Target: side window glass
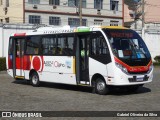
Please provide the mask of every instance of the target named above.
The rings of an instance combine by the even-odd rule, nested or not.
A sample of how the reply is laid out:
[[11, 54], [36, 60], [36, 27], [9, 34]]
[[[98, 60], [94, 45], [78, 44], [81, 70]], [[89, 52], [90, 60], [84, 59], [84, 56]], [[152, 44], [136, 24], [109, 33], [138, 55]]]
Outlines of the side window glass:
[[73, 50], [74, 46], [73, 48], [74, 44], [74, 36], [68, 35], [64, 35], [66, 36], [59, 36], [58, 39], [57, 54], [62, 55], [72, 56], [73, 54]]
[[39, 53], [40, 40], [40, 36], [33, 36], [31, 37], [27, 37], [26, 42], [26, 54], [29, 54], [38, 55]]
[[58, 42], [57, 40], [58, 45], [57, 43], [56, 53], [59, 55], [62, 55], [63, 48], [64, 44], [64, 42], [66, 39], [66, 38], [62, 36], [58, 36]]
[[9, 55], [13, 54], [13, 39], [11, 37], [9, 41], [9, 46], [8, 53]]
[[43, 37], [42, 40], [42, 51], [43, 55], [55, 55], [56, 53], [56, 37]]
[[91, 55], [105, 55], [109, 54], [109, 50], [105, 39], [102, 34], [98, 33], [94, 34], [94, 37], [92, 37], [91, 44]]
[[68, 36], [66, 40], [65, 42], [64, 40], [64, 44], [63, 53], [65, 55], [73, 55], [73, 48], [74, 44], [73, 46], [74, 42], [74, 37], [72, 36]]

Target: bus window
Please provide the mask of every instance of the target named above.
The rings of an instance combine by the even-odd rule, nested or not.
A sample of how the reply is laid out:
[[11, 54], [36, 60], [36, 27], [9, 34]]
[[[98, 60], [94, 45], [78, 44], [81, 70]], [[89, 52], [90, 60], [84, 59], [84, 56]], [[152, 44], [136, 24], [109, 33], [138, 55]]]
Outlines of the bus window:
[[13, 54], [13, 39], [11, 37], [9, 41], [9, 46], [8, 53], [9, 55]]
[[64, 55], [65, 57], [65, 55], [69, 56], [73, 55], [73, 48], [74, 40], [74, 36], [67, 35], [65, 36], [58, 36], [58, 40], [57, 53], [59, 55]]
[[42, 40], [42, 51], [43, 55], [55, 55], [56, 53], [56, 37], [51, 37], [45, 36], [47, 37], [43, 37]]
[[106, 42], [103, 36], [97, 36], [93, 38], [92, 41], [92, 46], [91, 55], [105, 55], [109, 53], [109, 50]]
[[66, 40], [64, 41], [63, 54], [66, 55], [73, 55], [73, 49], [74, 37], [72, 36], [68, 36]]
[[104, 37], [100, 32], [95, 32], [97, 33], [93, 33], [93, 35], [91, 39], [91, 51], [90, 53], [92, 58], [104, 64], [106, 64], [112, 61], [111, 60], [111, 59], [107, 43]]
[[109, 41], [114, 55], [119, 58], [122, 59], [126, 59], [124, 60], [131, 59], [145, 59], [150, 58], [150, 54], [145, 44], [141, 38], [135, 31], [131, 30], [121, 30], [114, 29], [110, 30], [104, 30], [107, 36]]
[[33, 36], [31, 37], [27, 37], [26, 44], [26, 54], [32, 55], [36, 55], [39, 54], [40, 38], [39, 36]]
[[20, 57], [20, 41], [18, 39], [16, 42], [16, 57]]

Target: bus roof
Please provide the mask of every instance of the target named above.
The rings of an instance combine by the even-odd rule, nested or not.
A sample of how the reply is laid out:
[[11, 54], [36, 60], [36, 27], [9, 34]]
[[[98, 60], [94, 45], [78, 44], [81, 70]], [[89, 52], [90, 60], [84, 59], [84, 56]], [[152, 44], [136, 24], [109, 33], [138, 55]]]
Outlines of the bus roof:
[[130, 29], [122, 26], [101, 26], [102, 30], [103, 28], [112, 29]]
[[67, 26], [59, 27], [41, 27], [37, 29], [30, 32], [22, 33], [15, 33], [10, 36], [22, 36], [33, 35], [46, 34], [50, 34], [63, 33], [67, 33], [82, 32], [86, 32], [98, 30], [105, 29], [105, 28], [108, 29], [129, 29], [121, 26], [89, 26], [91, 27], [84, 26], [74, 27], [70, 27], [68, 24]]

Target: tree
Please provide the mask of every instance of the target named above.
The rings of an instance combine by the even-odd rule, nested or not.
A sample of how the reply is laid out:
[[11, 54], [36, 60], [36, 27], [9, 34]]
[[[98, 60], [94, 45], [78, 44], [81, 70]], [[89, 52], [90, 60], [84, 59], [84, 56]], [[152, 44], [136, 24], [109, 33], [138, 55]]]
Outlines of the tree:
[[124, 3], [129, 6], [129, 9], [135, 10], [135, 9], [137, 5], [137, 3], [141, 0], [124, 0]]

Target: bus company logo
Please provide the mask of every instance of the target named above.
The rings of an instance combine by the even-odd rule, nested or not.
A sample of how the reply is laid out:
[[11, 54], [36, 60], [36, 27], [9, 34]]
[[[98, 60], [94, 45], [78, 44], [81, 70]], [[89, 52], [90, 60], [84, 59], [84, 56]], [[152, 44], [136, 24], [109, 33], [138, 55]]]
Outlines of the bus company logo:
[[31, 68], [35, 69], [37, 71], [42, 71], [44, 66], [43, 65], [43, 61], [44, 61], [42, 56], [33, 56], [31, 59]]
[[54, 61], [44, 61], [45, 68], [46, 67], [52, 67], [54, 63]]
[[57, 61], [54, 62], [54, 67], [65, 67], [65, 64], [61, 63]]
[[44, 61], [45, 68], [46, 67], [57, 67], [55, 68], [65, 67], [66, 65], [57, 61]]

